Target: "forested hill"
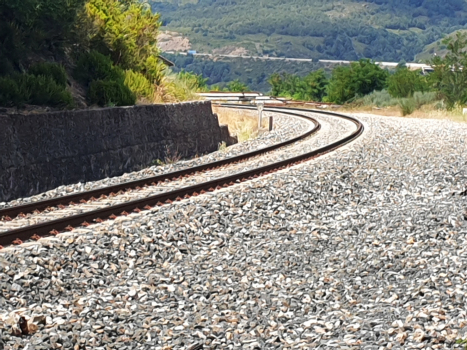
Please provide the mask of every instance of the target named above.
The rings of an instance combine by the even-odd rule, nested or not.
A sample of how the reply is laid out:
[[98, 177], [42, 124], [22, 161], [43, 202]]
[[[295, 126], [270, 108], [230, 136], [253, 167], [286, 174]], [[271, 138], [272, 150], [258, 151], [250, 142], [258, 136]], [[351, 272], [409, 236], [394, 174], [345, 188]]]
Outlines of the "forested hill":
[[425, 46], [439, 39], [445, 34], [467, 27], [467, 0], [374, 0], [370, 1], [356, 0], [262, 0], [258, 1], [242, 0], [151, 0], [153, 9], [161, 14], [161, 18], [166, 29], [181, 32], [188, 36], [194, 49], [206, 51], [231, 45], [247, 49], [251, 54], [355, 60], [363, 57], [389, 61], [412, 60]]

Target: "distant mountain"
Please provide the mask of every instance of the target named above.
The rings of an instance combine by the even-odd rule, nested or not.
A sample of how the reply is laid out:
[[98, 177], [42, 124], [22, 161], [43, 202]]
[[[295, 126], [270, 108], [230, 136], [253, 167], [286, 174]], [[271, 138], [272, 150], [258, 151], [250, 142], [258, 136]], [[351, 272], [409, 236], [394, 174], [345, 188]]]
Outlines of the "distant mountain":
[[440, 39], [445, 35], [459, 29], [467, 29], [467, 0], [374, 0], [370, 1], [356, 0], [261, 0], [257, 1], [237, 0], [152, 0], [151, 4], [154, 10], [160, 13], [165, 29], [183, 34], [188, 38], [193, 49], [204, 52], [211, 52], [216, 49], [233, 48], [239, 50], [246, 49], [250, 54], [259, 55], [355, 60], [363, 57], [388, 61], [411, 61], [430, 44]]

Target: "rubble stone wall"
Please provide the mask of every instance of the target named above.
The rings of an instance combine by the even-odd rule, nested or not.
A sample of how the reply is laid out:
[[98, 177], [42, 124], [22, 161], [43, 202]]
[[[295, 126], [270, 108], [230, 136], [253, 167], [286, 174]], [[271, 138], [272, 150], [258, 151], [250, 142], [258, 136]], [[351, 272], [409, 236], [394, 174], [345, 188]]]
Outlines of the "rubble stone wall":
[[212, 111], [211, 102], [191, 102], [177, 104], [140, 106], [73, 111], [65, 111], [40, 114], [24, 115], [16, 114], [0, 115], [0, 202], [37, 194], [67, 184], [97, 180], [139, 170], [150, 165], [157, 159], [165, 159], [168, 154], [188, 157], [217, 150], [221, 142], [226, 142], [229, 146], [237, 141], [229, 135], [225, 126], [220, 126], [217, 117]]

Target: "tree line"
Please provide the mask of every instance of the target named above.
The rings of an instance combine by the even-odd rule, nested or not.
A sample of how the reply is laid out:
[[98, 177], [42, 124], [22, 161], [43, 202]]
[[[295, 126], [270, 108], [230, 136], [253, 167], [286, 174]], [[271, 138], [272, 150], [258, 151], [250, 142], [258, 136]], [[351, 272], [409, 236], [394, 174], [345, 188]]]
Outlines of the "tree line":
[[443, 100], [448, 110], [452, 109], [458, 105], [463, 105], [467, 103], [467, 69], [463, 69], [467, 66], [467, 34], [459, 32], [454, 36], [446, 39], [442, 42], [447, 48], [448, 52], [445, 57], [434, 57], [430, 63], [435, 71], [424, 76], [420, 71], [409, 70], [404, 64], [400, 64], [395, 72], [391, 73], [368, 59], [363, 59], [348, 66], [340, 66], [334, 69], [328, 78], [323, 70], [314, 71], [303, 77], [284, 73], [280, 74], [274, 73], [268, 80], [271, 86], [272, 95], [300, 100], [308, 100], [330, 102], [341, 104], [348, 103], [376, 91], [386, 90], [393, 98], [412, 98], [417, 92], [421, 93], [432, 92], [436, 94], [438, 98]]

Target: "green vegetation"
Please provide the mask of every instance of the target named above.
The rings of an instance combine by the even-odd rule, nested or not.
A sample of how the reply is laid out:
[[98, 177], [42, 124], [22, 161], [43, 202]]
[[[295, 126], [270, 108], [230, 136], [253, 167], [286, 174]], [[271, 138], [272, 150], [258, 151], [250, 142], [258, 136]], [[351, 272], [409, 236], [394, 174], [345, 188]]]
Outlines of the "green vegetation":
[[[382, 107], [399, 106], [402, 115], [409, 115], [423, 106], [432, 104], [434, 108], [458, 109], [467, 103], [467, 69], [467, 37], [467, 33], [459, 32], [455, 36], [446, 38], [445, 42], [447, 53], [444, 57], [435, 57], [431, 63], [435, 71], [426, 77], [419, 71], [411, 71], [401, 64], [392, 75], [369, 60], [362, 60], [352, 63], [348, 66], [339, 66], [332, 71], [331, 77], [328, 82], [324, 72], [320, 70], [314, 72], [303, 78], [292, 75], [275, 73], [269, 79], [273, 95], [292, 98], [298, 100], [320, 100], [342, 104], [351, 102], [355, 105]], [[326, 89], [327, 95], [323, 96]]]
[[136, 96], [127, 86], [123, 84], [119, 81], [105, 80], [95, 80], [90, 84], [88, 92], [88, 98], [91, 103], [96, 104], [100, 106], [119, 106], [132, 105], [136, 103]]
[[29, 56], [49, 52], [53, 52], [59, 55], [63, 53], [64, 48], [71, 44], [74, 39], [73, 29], [78, 15], [84, 6], [85, 0], [1, 0], [0, 5], [0, 60], [2, 68], [2, 75], [14, 72]]
[[63, 88], [65, 88], [67, 84], [67, 77], [65, 69], [62, 65], [58, 64], [44, 62], [40, 63], [34, 65], [29, 68], [28, 73], [37, 76], [46, 76], [51, 78], [55, 83]]
[[272, 93], [274, 96], [290, 98], [295, 100], [310, 101], [310, 100], [317, 101], [321, 101], [325, 95], [328, 82], [324, 70], [320, 70], [313, 72], [302, 78], [294, 75], [284, 73], [282, 74], [274, 73], [268, 80], [272, 88]]
[[[168, 73], [167, 68], [159, 57], [157, 45], [157, 37], [160, 25], [159, 14], [153, 13], [150, 6], [137, 0], [24, 0], [2, 0], [0, 6], [0, 105], [20, 107], [26, 104], [51, 106], [61, 108], [75, 106], [71, 92], [78, 95], [84, 90], [87, 103], [102, 106], [135, 104], [137, 99], [146, 102], [173, 100], [179, 98], [168, 94], [161, 95], [156, 93], [165, 82], [177, 87], [176, 79], [165, 79]], [[81, 86], [77, 89], [70, 89], [76, 83]], [[189, 96], [188, 92], [176, 96]]]
[[413, 98], [403, 98], [398, 100], [398, 102], [403, 116], [409, 115], [413, 113], [416, 109], [416, 104]]
[[243, 83], [238, 79], [232, 81], [227, 84], [226, 90], [232, 92], [244, 92], [249, 91], [249, 89], [247, 85]]
[[155, 91], [154, 86], [142, 73], [131, 71], [133, 70], [126, 70], [125, 73], [125, 78], [124, 83], [136, 96], [140, 100], [152, 101]]
[[[75, 79], [83, 84], [87, 89], [87, 98], [90, 103], [102, 106], [110, 106], [108, 105], [122, 106], [135, 104], [136, 100], [136, 96], [141, 96], [144, 89], [143, 85], [140, 81], [136, 81], [138, 74], [130, 70], [126, 72], [112, 62], [111, 58], [96, 51], [92, 51], [82, 55], [78, 61], [74, 73]], [[146, 79], [147, 84], [151, 84]]]
[[253, 4], [246, 0], [227, 1], [223, 0], [194, 0], [190, 1], [168, 0], [151, 0], [153, 9], [162, 15], [163, 24], [167, 30], [176, 31], [188, 36], [194, 49], [203, 52], [232, 45], [245, 48], [253, 54], [277, 56], [339, 59], [356, 60], [363, 58], [399, 62], [400, 60], [413, 61], [414, 57], [428, 45], [454, 31], [466, 27], [465, 16], [467, 12], [467, 3], [462, 0], [448, 0], [441, 2], [430, 0], [372, 0], [368, 1], [356, 0], [329, 1], [325, 0], [271, 0]]
[[229, 58], [213, 60], [206, 58], [194, 56], [187, 56], [176, 54], [165, 54], [163, 55], [175, 63], [174, 72], [188, 71], [201, 75], [207, 79], [206, 82], [212, 90], [215, 84], [219, 90], [224, 89], [230, 81], [238, 79], [244, 84], [248, 86], [250, 90], [267, 93], [270, 89], [268, 78], [272, 72], [286, 72], [293, 75], [304, 76], [310, 72], [320, 68], [319, 63], [282, 61], [268, 61], [238, 58]]
[[124, 74], [122, 69], [114, 65], [110, 57], [102, 54], [96, 51], [91, 51], [91, 52], [82, 54], [76, 64], [76, 66], [73, 72], [73, 77], [82, 84], [87, 87], [95, 80], [120, 80], [124, 79]]
[[418, 91], [424, 92], [429, 90], [429, 86], [427, 80], [425, 76], [421, 75], [420, 71], [412, 71], [404, 67], [399, 67], [395, 73], [388, 78], [388, 92], [394, 97], [398, 97], [403, 98], [408, 97], [412, 97], [415, 92]]
[[456, 345], [457, 344], [463, 345], [464, 350], [467, 350], [467, 339], [460, 339], [456, 341]]
[[26, 104], [60, 107], [72, 107], [74, 104], [70, 92], [66, 90], [61, 73], [63, 68], [57, 65], [53, 67], [50, 65], [35, 66], [27, 73], [14, 73], [8, 76], [0, 77], [0, 106], [22, 106]]
[[328, 87], [328, 95], [326, 99], [328, 101], [340, 104], [347, 102], [359, 96], [365, 95], [375, 91], [381, 90], [386, 87], [386, 83], [389, 73], [385, 70], [382, 69], [377, 65], [368, 60], [361, 60], [358, 62], [354, 62], [349, 66], [341, 66], [334, 69]]
[[125, 69], [133, 69], [148, 73], [146, 67], [147, 60], [158, 55], [158, 50], [156, 45], [158, 31], [160, 24], [158, 14], [153, 14], [151, 9], [138, 1], [130, 0], [126, 1], [110, 0], [90, 0], [86, 5], [86, 11], [89, 19], [94, 25], [94, 31], [91, 32], [90, 40], [90, 44], [100, 51], [110, 56], [115, 64]]
[[467, 103], [467, 68], [467, 52], [465, 51], [467, 47], [467, 33], [459, 33], [454, 37], [449, 37], [443, 42], [446, 46], [448, 51], [444, 59], [438, 56], [433, 59], [431, 63], [434, 68], [434, 72], [431, 77], [433, 82], [434, 88], [439, 91], [446, 103], [447, 108], [451, 110], [455, 108], [456, 104], [463, 105]]
[[178, 75], [180, 80], [185, 81], [185, 82], [192, 90], [201, 92], [205, 92], [208, 90], [207, 81], [208, 79], [203, 77], [201, 74], [197, 75], [199, 74], [192, 73], [182, 70]]

